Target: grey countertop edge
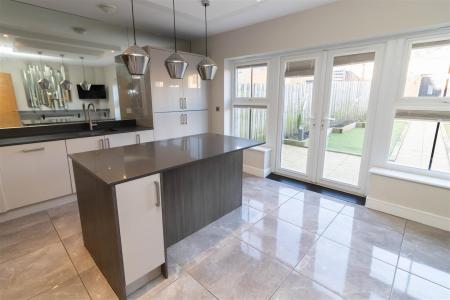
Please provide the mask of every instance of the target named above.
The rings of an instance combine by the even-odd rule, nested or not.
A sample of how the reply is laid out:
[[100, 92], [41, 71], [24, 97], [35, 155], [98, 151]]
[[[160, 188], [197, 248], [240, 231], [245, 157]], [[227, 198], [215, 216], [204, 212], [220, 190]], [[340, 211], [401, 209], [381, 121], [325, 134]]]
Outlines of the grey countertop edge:
[[[227, 152], [209, 156], [210, 157], [205, 157], [200, 159], [173, 166], [156, 170], [139, 175], [133, 177], [120, 180], [112, 181], [106, 181], [102, 178], [93, 172], [87, 167], [77, 161], [72, 159], [72, 163], [74, 163], [85, 170], [93, 176], [97, 178], [109, 186], [113, 186], [130, 181], [131, 181], [148, 176], [168, 171], [181, 167], [187, 166], [198, 162], [216, 157], [230, 153], [239, 151], [243, 151], [247, 149], [259, 146], [264, 144], [264, 141], [255, 145], [250, 146], [232, 150]], [[152, 141], [148, 143], [153, 143]], [[69, 157], [72, 158], [70, 154]]]
[[12, 146], [54, 141], [67, 140], [81, 138], [100, 136], [133, 132], [140, 131], [153, 130], [153, 127], [131, 126], [126, 126], [128, 127], [117, 128], [117, 130], [107, 130], [109, 129], [95, 131], [97, 130], [90, 131], [86, 130], [73, 132], [61, 133], [39, 135], [0, 139], [0, 147]]

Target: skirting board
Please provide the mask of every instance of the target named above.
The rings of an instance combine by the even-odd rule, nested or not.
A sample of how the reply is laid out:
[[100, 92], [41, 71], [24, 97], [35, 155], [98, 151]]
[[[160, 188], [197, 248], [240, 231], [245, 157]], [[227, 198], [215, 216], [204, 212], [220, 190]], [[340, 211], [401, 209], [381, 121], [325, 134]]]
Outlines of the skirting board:
[[259, 177], [267, 177], [271, 172], [270, 168], [263, 169], [243, 164], [243, 171], [246, 173]]
[[23, 207], [8, 211], [0, 214], [0, 223], [4, 222], [24, 216], [39, 212], [46, 210], [65, 204], [72, 202], [77, 201], [77, 197], [76, 194], [72, 194], [58, 198], [38, 203]]
[[371, 209], [383, 212], [410, 220], [430, 226], [445, 230], [450, 232], [450, 218], [445, 217], [434, 214], [416, 209], [408, 207], [402, 206], [388, 202], [376, 199], [368, 196], [366, 199], [366, 203], [365, 206]]

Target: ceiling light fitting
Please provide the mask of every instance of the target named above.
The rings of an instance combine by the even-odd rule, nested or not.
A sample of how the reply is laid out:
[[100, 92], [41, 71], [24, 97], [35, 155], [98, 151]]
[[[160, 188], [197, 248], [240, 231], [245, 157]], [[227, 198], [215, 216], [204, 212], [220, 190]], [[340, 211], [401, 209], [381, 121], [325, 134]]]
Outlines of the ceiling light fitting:
[[41, 89], [45, 91], [49, 89], [49, 82], [45, 77], [45, 68], [42, 62], [42, 51], [40, 51], [38, 52], [39, 56], [40, 64], [42, 71], [42, 77], [39, 81], [38, 79], [38, 84]]
[[123, 61], [127, 68], [130, 75], [135, 76], [141, 76], [145, 74], [150, 61], [150, 57], [147, 52], [136, 44], [136, 31], [135, 27], [134, 6], [134, 2], [135, 1], [131, 0], [131, 4], [132, 20], [133, 28], [134, 44], [126, 49], [121, 56]]
[[165, 65], [171, 79], [183, 79], [186, 70], [189, 64], [188, 63], [177, 51], [177, 46], [176, 27], [175, 4], [175, 0], [173, 0], [173, 24], [174, 44], [175, 52], [170, 55], [165, 61]]
[[89, 91], [91, 87], [91, 83], [87, 82], [86, 78], [84, 62], [84, 57], [80, 57], [81, 62], [82, 66], [83, 76], [83, 80], [80, 84], [81, 87], [83, 91]]
[[209, 0], [202, 0], [201, 3], [203, 7], [204, 5], [205, 25], [205, 56], [203, 60], [198, 64], [197, 69], [200, 76], [202, 80], [213, 80], [217, 71], [218, 68], [216, 64], [213, 60], [208, 57], [208, 44], [207, 17], [207, 8], [210, 4]]
[[[65, 91], [70, 91], [72, 87], [72, 83], [68, 80], [65, 77], [65, 71], [64, 74], [64, 79], [59, 83], [62, 90]], [[64, 54], [60, 54], [61, 60], [61, 70], [65, 69], [64, 68], [63, 60], [64, 56]]]
[[97, 5], [97, 7], [103, 12], [107, 14], [112, 14], [116, 12], [117, 10], [117, 6], [111, 4], [107, 4], [102, 3]]

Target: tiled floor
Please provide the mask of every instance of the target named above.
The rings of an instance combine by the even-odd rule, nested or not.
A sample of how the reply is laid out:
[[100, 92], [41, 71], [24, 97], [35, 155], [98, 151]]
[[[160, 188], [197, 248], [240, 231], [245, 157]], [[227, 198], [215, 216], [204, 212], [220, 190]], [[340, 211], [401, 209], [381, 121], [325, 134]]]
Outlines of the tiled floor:
[[[244, 176], [243, 206], [169, 248], [168, 255], [170, 276], [165, 281], [161, 278], [133, 294], [130, 299], [347, 299], [450, 299], [450, 233], [392, 216], [380, 213], [326, 196], [288, 186], [266, 179]], [[77, 205], [73, 203], [54, 209], [0, 224], [0, 299], [116, 299], [115, 295], [83, 246]]]

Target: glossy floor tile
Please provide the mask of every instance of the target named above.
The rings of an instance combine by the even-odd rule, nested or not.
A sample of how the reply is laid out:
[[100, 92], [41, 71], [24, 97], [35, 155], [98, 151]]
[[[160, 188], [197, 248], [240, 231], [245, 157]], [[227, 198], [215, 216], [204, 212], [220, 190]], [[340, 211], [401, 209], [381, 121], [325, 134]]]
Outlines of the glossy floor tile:
[[258, 222], [248, 230], [241, 233], [240, 239], [251, 245], [262, 252], [271, 256], [292, 267], [294, 267], [308, 251], [314, 243], [318, 236], [312, 233], [306, 231], [296, 226], [270, 215], [268, 215]]
[[327, 238], [351, 248], [365, 252], [370, 255], [391, 264], [396, 266], [403, 238], [403, 234], [378, 226], [374, 223], [369, 223], [343, 215], [338, 215], [333, 221], [323, 234], [323, 236]]
[[303, 201], [292, 198], [287, 201], [276, 210], [271, 213], [275, 216], [281, 219], [291, 223], [313, 233], [320, 234], [322, 233], [337, 215], [337, 212], [315, 205], [308, 204]]
[[317, 282], [336, 293], [345, 298], [354, 299], [388, 299], [390, 294], [392, 284], [394, 277], [395, 267], [364, 253], [346, 247], [324, 238], [320, 238], [315, 245], [303, 259], [296, 268], [300, 273]]
[[[167, 260], [170, 278], [159, 277], [128, 297], [133, 300], [162, 299], [378, 299], [407, 299], [448, 300], [450, 288], [450, 233], [372, 210], [333, 198], [266, 179], [243, 175], [243, 206], [235, 210], [169, 248]], [[0, 223], [0, 299], [118, 299], [95, 264], [83, 243], [77, 203], [69, 203], [47, 211]]]
[[256, 249], [241, 241], [233, 240], [217, 249], [203, 260], [191, 268], [187, 270], [190, 275], [219, 299], [267, 299], [273, 294], [289, 273], [291, 269], [266, 255]]

